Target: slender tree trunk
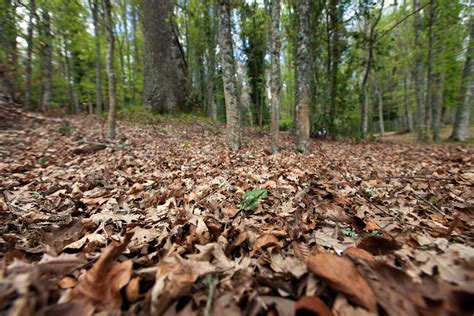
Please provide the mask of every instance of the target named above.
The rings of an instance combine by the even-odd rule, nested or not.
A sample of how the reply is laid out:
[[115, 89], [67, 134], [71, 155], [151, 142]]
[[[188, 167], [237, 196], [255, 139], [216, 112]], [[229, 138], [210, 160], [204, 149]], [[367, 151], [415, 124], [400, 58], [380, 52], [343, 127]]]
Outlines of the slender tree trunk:
[[310, 14], [311, 12], [309, 0], [302, 0], [298, 2], [299, 28], [299, 34], [297, 46], [296, 67], [297, 88], [296, 111], [296, 125], [297, 147], [299, 152], [305, 152], [309, 145], [310, 132], [309, 111], [309, 75], [310, 65], [309, 54], [310, 32]]
[[230, 10], [230, 0], [218, 0], [219, 41], [219, 45], [221, 50], [221, 55], [222, 73], [224, 89], [224, 94], [226, 109], [227, 133], [227, 145], [233, 150], [237, 150], [240, 146], [240, 115], [238, 101], [237, 99], [236, 72], [233, 48], [233, 43], [231, 29]]
[[429, 27], [428, 40], [428, 50], [427, 73], [426, 91], [425, 110], [425, 121], [424, 123], [427, 129], [432, 126], [432, 122], [433, 90], [434, 92], [433, 86], [434, 80], [433, 63], [435, 55], [434, 47], [435, 43], [435, 33], [434, 28], [436, 17], [436, 0], [430, 0], [428, 27]]
[[363, 139], [366, 139], [368, 135], [368, 106], [366, 101], [367, 95], [367, 84], [369, 75], [372, 67], [373, 59], [373, 48], [376, 40], [375, 35], [375, 31], [378, 24], [381, 18], [384, 5], [384, 0], [382, 0], [380, 9], [376, 18], [369, 30], [368, 47], [368, 55], [367, 64], [360, 88], [359, 103], [361, 111], [361, 135]]
[[[414, 39], [415, 61], [414, 76], [415, 86], [416, 108], [416, 121], [417, 139], [420, 141], [425, 141], [427, 136], [426, 115], [425, 106], [423, 98], [424, 93], [423, 86], [424, 79], [423, 78], [423, 58], [422, 29], [422, 22], [421, 17], [419, 12], [414, 14], [414, 21], [413, 25], [414, 31]], [[413, 9], [417, 11], [420, 7], [420, 0], [413, 0]]]
[[466, 55], [466, 59], [463, 72], [461, 90], [461, 97], [460, 102], [457, 108], [456, 115], [451, 138], [455, 140], [463, 141], [469, 138], [469, 131], [470, 115], [474, 102], [474, 64], [473, 60], [474, 56], [474, 17], [471, 16], [469, 23], [470, 33]]
[[112, 11], [111, 0], [104, 0], [104, 19], [107, 38], [107, 48], [106, 67], [108, 78], [109, 101], [107, 123], [107, 134], [110, 139], [114, 139], [116, 135], [116, 83], [114, 67], [113, 63], [114, 59], [114, 40], [112, 16]]
[[139, 10], [137, 10], [137, 5], [133, 3], [132, 8], [132, 16], [133, 38], [133, 52], [134, 56], [133, 60], [132, 91], [132, 103], [135, 104], [136, 102], [136, 92], [137, 78], [139, 70], [139, 66], [141, 61], [141, 57], [139, 53], [138, 42], [137, 40], [138, 36], [138, 30], [137, 32], [138, 25], [137, 18]]
[[43, 83], [42, 108], [43, 111], [48, 111], [51, 109], [52, 89], [52, 62], [53, 48], [52, 43], [51, 22], [49, 13], [45, 9], [43, 12], [43, 28], [44, 38], [42, 50], [43, 54], [43, 63], [42, 67], [43, 77]]
[[30, 0], [29, 17], [27, 33], [27, 47], [25, 67], [26, 77], [25, 102], [26, 109], [30, 111], [33, 109], [32, 100], [32, 63], [33, 47], [33, 43], [34, 17], [36, 13], [36, 4], [35, 0]]
[[[121, 106], [125, 108], [127, 96], [127, 90], [126, 77], [124, 59], [125, 59], [124, 50], [124, 42], [119, 40], [117, 36], [116, 41], [118, 44], [118, 50], [120, 66], [120, 77], [122, 86], [119, 89], [121, 93]], [[114, 33], [118, 34], [118, 31]]]
[[330, 98], [329, 121], [329, 128], [328, 132], [331, 132], [334, 128], [334, 121], [338, 104], [337, 93], [338, 95], [338, 76], [340, 56], [339, 38], [340, 20], [341, 19], [340, 14], [338, 7], [338, 0], [331, 0], [330, 5], [332, 32], [332, 47], [331, 51], [332, 59], [331, 57], [332, 63], [331, 69]]
[[403, 112], [405, 124], [405, 128], [407, 132], [412, 132], [413, 130], [413, 122], [411, 113], [410, 109], [409, 98], [409, 80], [408, 76], [409, 76], [407, 69], [404, 70], [403, 86], [404, 84], [403, 107]]
[[[123, 17], [122, 15], [124, 30], [124, 49], [126, 62], [127, 74], [127, 82], [128, 80], [127, 90], [132, 90], [133, 88], [132, 71], [130, 53], [129, 29], [128, 22], [128, 0], [123, 0]], [[127, 96], [129, 96], [128, 93]]]
[[215, 72], [216, 50], [216, 38], [217, 34], [216, 29], [216, 5], [215, 0], [212, 0], [210, 6], [211, 4], [212, 12], [210, 18], [210, 39], [208, 48], [207, 69], [206, 92], [206, 99], [208, 114], [215, 122], [217, 119], [217, 106], [214, 91]]
[[[408, 50], [408, 46], [406, 41], [402, 41], [402, 47], [403, 55], [405, 62], [403, 73], [403, 107], [404, 127], [406, 132], [413, 132], [413, 123], [412, 114], [410, 109], [409, 94], [409, 68], [408, 61], [409, 57]], [[403, 31], [408, 35], [409, 29], [408, 20], [403, 21]], [[403, 0], [403, 7], [405, 11], [407, 8], [407, 0]]]
[[101, 114], [103, 110], [102, 103], [102, 90], [101, 67], [101, 54], [100, 33], [98, 17], [99, 17], [98, 11], [99, 9], [98, 0], [89, 0], [89, 5], [91, 9], [92, 13], [94, 31], [95, 41], [95, 102], [96, 106], [95, 110], [97, 115]]
[[442, 114], [443, 103], [444, 97], [443, 93], [444, 91], [444, 72], [440, 72], [439, 69], [434, 75], [432, 103], [431, 107], [432, 111], [432, 123], [433, 139], [436, 143], [440, 141], [440, 134]]
[[281, 82], [280, 65], [280, 51], [281, 47], [280, 34], [280, 17], [281, 5], [280, 0], [272, 0], [272, 5], [271, 9], [272, 17], [272, 24], [271, 31], [272, 37], [271, 60], [271, 65], [272, 69], [271, 74], [271, 120], [272, 142], [272, 151], [277, 153], [279, 146], [279, 119], [280, 97]]
[[184, 52], [180, 44], [177, 30], [177, 26], [173, 19], [173, 13], [174, 1], [170, 0], [143, 0], [144, 22], [143, 20], [145, 43], [144, 77], [143, 98], [145, 106], [161, 113], [168, 113], [177, 111], [180, 108], [184, 108], [188, 100], [189, 94], [189, 85], [187, 73], [187, 66]]
[[0, 78], [0, 92], [1, 96], [12, 102], [17, 102], [18, 85], [17, 78], [18, 69], [17, 64], [17, 54], [18, 56], [17, 45], [16, 6], [16, 1], [10, 0], [0, 1]]
[[384, 123], [383, 108], [383, 98], [380, 78], [376, 83], [377, 87], [377, 103], [378, 107], [379, 123], [380, 133], [381, 137], [383, 137], [385, 133]]
[[75, 114], [79, 113], [79, 106], [76, 94], [73, 80], [72, 69], [71, 65], [67, 40], [65, 35], [63, 33], [63, 41], [64, 45], [63, 49], [64, 59], [66, 74], [66, 79], [68, 84], [69, 104], [69, 112]]

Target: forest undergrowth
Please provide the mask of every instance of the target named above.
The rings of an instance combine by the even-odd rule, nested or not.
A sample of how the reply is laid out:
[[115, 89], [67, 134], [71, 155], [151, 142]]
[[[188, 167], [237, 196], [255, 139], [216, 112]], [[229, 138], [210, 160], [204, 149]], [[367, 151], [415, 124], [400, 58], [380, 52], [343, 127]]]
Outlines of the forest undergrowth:
[[117, 140], [111, 143], [103, 139], [103, 119], [84, 115], [57, 117], [25, 112], [3, 103], [0, 107], [0, 258], [0, 314], [23, 315], [75, 314], [88, 315], [102, 311], [162, 315], [336, 315], [441, 315], [445, 314], [470, 315], [474, 314], [474, 189], [474, 148], [462, 145], [430, 145], [372, 142], [312, 140], [307, 154], [296, 153], [291, 134], [282, 133], [281, 152], [271, 155], [268, 133], [246, 129], [242, 149], [230, 152], [224, 142], [224, 126], [197, 121], [193, 123], [162, 122], [146, 126], [119, 123]]

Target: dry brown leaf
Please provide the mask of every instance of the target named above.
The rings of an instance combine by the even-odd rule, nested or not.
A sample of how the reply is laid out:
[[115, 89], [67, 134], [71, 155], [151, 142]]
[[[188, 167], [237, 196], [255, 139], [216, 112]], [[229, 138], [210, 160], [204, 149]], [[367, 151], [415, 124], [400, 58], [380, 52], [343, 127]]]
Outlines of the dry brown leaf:
[[190, 262], [180, 259], [169, 258], [170, 261], [166, 262], [161, 262], [158, 266], [156, 277], [156, 281], [151, 292], [151, 314], [160, 315], [179, 297], [189, 292], [191, 287], [200, 275], [210, 272], [209, 263], [194, 261]]
[[344, 253], [350, 257], [364, 260], [370, 263], [374, 261], [375, 260], [374, 256], [370, 253], [362, 249], [354, 247], [349, 247], [345, 249]]
[[295, 311], [297, 315], [310, 315], [327, 316], [331, 316], [333, 315], [331, 311], [327, 305], [318, 297], [314, 296], [304, 296], [297, 301], [295, 305]]
[[263, 234], [255, 240], [255, 241], [252, 248], [252, 255], [261, 250], [263, 250], [270, 247], [281, 247], [283, 246], [282, 242], [279, 241], [275, 235], [271, 234]]
[[377, 306], [376, 300], [373, 292], [368, 284], [357, 271], [355, 265], [347, 258], [328, 253], [321, 253], [319, 254], [311, 254], [308, 258], [308, 270], [328, 283], [333, 288], [345, 294], [351, 301], [364, 307], [371, 311], [375, 311]]
[[391, 253], [401, 248], [401, 245], [397, 241], [393, 240], [380, 236], [368, 236], [361, 241], [357, 246], [357, 247], [365, 250], [376, 256], [379, 255], [386, 255]]
[[120, 244], [115, 242], [112, 243], [104, 249], [96, 263], [94, 265], [79, 282], [77, 286], [72, 291], [70, 299], [71, 303], [89, 304], [100, 310], [115, 310], [119, 309], [122, 303], [122, 298], [120, 292], [123, 287], [127, 285], [131, 277], [132, 271], [132, 261], [118, 262], [113, 260], [125, 250], [133, 235], [134, 231], [132, 230], [126, 232], [124, 241]]

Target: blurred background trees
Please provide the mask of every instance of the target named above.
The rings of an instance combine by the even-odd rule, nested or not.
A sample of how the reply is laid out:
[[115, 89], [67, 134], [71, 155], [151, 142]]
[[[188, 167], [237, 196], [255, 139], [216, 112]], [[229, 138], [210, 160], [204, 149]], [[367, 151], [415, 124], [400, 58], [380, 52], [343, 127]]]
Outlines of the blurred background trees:
[[[303, 119], [296, 112], [300, 85], [308, 85], [308, 116], [311, 135], [324, 133], [333, 136], [367, 137], [374, 134], [415, 131], [419, 140], [439, 140], [441, 127], [455, 122], [452, 138], [462, 140], [467, 138], [473, 103], [473, 2], [469, 0], [387, 0], [383, 2], [370, 0], [327, 0], [309, 1], [308, 15], [307, 62], [307, 82], [298, 78], [299, 53], [301, 46], [301, 2], [292, 0], [281, 0], [279, 6], [281, 51], [280, 56], [279, 129], [292, 130], [300, 126], [294, 121]], [[123, 114], [144, 106], [160, 113], [190, 112], [224, 122], [226, 117], [223, 77], [223, 48], [219, 41], [218, 0], [168, 0], [159, 5], [147, 0], [111, 0], [111, 20], [107, 20], [107, 0], [2, 0], [0, 6], [0, 93], [2, 98], [23, 103], [28, 109], [46, 111], [58, 109], [71, 113], [84, 112], [100, 114], [108, 111], [110, 102], [106, 65], [107, 45], [114, 36], [110, 65], [116, 77], [116, 109]], [[235, 68], [235, 95], [240, 124], [264, 127], [271, 123], [272, 10], [275, 0], [227, 0]]]

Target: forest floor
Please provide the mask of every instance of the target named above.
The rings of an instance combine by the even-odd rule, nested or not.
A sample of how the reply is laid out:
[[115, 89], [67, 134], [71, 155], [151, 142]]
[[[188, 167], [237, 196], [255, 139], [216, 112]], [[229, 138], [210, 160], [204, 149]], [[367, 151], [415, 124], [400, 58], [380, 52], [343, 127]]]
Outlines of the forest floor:
[[56, 117], [24, 112], [11, 106], [0, 105], [0, 301], [0, 314], [23, 315], [88, 315], [102, 311], [124, 311], [130, 314], [177, 315], [307, 315], [388, 315], [444, 314], [473, 315], [474, 308], [474, 147], [371, 142], [313, 140], [308, 154], [296, 153], [289, 133], [282, 136], [283, 148], [279, 154], [269, 154], [269, 135], [246, 129], [243, 149], [235, 152], [226, 149], [222, 126], [197, 121], [193, 124], [162, 122], [148, 126], [119, 124], [117, 141], [107, 142], [102, 138], [103, 120], [89, 116]]

